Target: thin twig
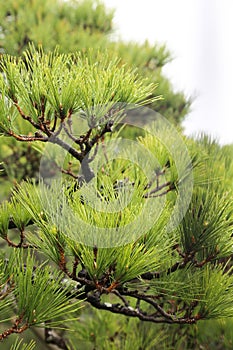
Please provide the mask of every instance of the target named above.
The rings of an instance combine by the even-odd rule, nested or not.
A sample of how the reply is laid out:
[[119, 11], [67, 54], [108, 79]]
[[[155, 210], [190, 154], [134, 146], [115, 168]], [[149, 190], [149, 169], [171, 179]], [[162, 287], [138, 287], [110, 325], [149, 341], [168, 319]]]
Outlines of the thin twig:
[[8, 133], [8, 135], [13, 137], [17, 140], [19, 141], [26, 142], [38, 141], [47, 142], [49, 140], [48, 137], [46, 137], [42, 135], [39, 136], [35, 135], [37, 136], [20, 135], [15, 133], [11, 130], [9, 130]]
[[[146, 198], [151, 197], [156, 197], [151, 195], [157, 193], [160, 191], [164, 188], [167, 187], [169, 187], [169, 190], [173, 189], [173, 186], [170, 185], [172, 185], [171, 181], [169, 181], [161, 185], [156, 187], [156, 188], [146, 193], [143, 197]], [[161, 194], [167, 193], [168, 190], [164, 192]], [[158, 196], [162, 195], [160, 194], [158, 195], [156, 196]]]
[[17, 101], [14, 101], [14, 103], [18, 111], [23, 119], [29, 121], [31, 125], [33, 125], [35, 128], [40, 129], [39, 123], [38, 125], [30, 116], [25, 115], [23, 111], [19, 105]]

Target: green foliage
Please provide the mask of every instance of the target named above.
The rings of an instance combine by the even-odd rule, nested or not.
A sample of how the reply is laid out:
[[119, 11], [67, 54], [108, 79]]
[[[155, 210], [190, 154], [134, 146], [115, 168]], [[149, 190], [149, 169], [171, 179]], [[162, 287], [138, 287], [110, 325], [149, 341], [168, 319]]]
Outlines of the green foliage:
[[233, 320], [231, 319], [222, 319], [218, 320], [209, 320], [204, 323], [206, 324], [198, 325], [196, 335], [197, 339], [197, 343], [202, 345], [204, 349], [224, 349], [229, 350], [232, 348], [233, 342], [232, 324]]
[[[72, 295], [69, 287], [62, 283], [63, 277], [58, 271], [51, 270], [51, 268], [44, 263], [40, 265], [35, 259], [32, 254], [28, 253], [24, 258], [23, 253], [17, 250], [13, 252], [10, 256], [6, 266], [5, 267], [1, 259], [1, 286], [5, 286], [5, 291], [2, 295], [0, 309], [1, 307], [1, 322], [5, 322], [4, 314], [11, 314], [11, 307], [15, 308], [15, 312], [18, 322], [16, 329], [26, 329], [32, 326], [37, 326], [41, 327], [46, 320], [46, 327], [64, 327], [64, 315], [67, 322], [73, 321], [74, 317], [72, 314], [76, 314], [80, 307], [79, 302], [70, 303]], [[66, 298], [69, 291], [70, 297]], [[15, 304], [17, 300], [17, 306], [13, 307]], [[12, 315], [9, 319], [13, 319]]]
[[[230, 255], [232, 250], [232, 243], [231, 241], [233, 216], [232, 215], [231, 197], [224, 191], [219, 190], [217, 194], [210, 188], [201, 188], [194, 190], [192, 201], [190, 207], [181, 223], [180, 232], [184, 249], [188, 253], [194, 251], [198, 251], [198, 260], [202, 261], [203, 257], [207, 255], [210, 256], [217, 254], [219, 258]], [[220, 234], [224, 231], [224, 235]]]
[[27, 2], [27, 7], [24, 0], [22, 0], [16, 3], [12, 0], [1, 4], [1, 28], [2, 34], [0, 44], [4, 53], [16, 55], [22, 55], [23, 51], [28, 48], [29, 43], [33, 42], [35, 46], [42, 45], [46, 51], [53, 50], [59, 45], [60, 52], [74, 52], [78, 50], [85, 50], [91, 47], [96, 51], [98, 49], [108, 48], [112, 51], [113, 57], [118, 56], [128, 65], [138, 68], [141, 76], [147, 76], [151, 82], [159, 83], [158, 94], [164, 96], [164, 100], [150, 106], [160, 112], [173, 122], [180, 123], [188, 112], [191, 100], [185, 97], [183, 93], [179, 92], [174, 92], [170, 83], [161, 72], [162, 67], [171, 60], [171, 56], [164, 45], [151, 45], [147, 42], [141, 45], [134, 43], [114, 42], [106, 35], [113, 30], [112, 20], [113, 16], [113, 11], [108, 11], [101, 2], [88, 0], [82, 1], [59, 1], [55, 0], [33, 1]]
[[[130, 232], [125, 231], [125, 225], [130, 224], [135, 218], [135, 212], [141, 204], [137, 196], [124, 215], [124, 209], [119, 216], [119, 211], [114, 215], [97, 210], [93, 210], [88, 204], [82, 203], [79, 199], [80, 195], [76, 192], [71, 206], [66, 203], [66, 195], [62, 194], [58, 184], [49, 189], [41, 185], [39, 190], [35, 190], [32, 184], [24, 183], [16, 194], [17, 200], [25, 206], [36, 224], [40, 227], [39, 237], [32, 234], [28, 235], [28, 240], [56, 263], [59, 264], [60, 254], [57, 247], [61, 246], [68, 252], [72, 251], [79, 259], [86, 268], [93, 280], [99, 279], [108, 270], [109, 266], [114, 266], [114, 270], [111, 275], [112, 280], [118, 283], [123, 283], [136, 277], [149, 270], [156, 270], [166, 266], [168, 259], [170, 262], [169, 252], [174, 242], [174, 238], [170, 240], [163, 230], [164, 222], [167, 218], [166, 210], [163, 216], [150, 231], [147, 238], [142, 234], [144, 230], [146, 234], [146, 226], [141, 222], [137, 221], [137, 235], [140, 231], [139, 237], [142, 236], [142, 242], [135, 243], [132, 234], [132, 223], [130, 227]], [[99, 238], [99, 244], [105, 242], [106, 246], [109, 238], [109, 244], [115, 243], [116, 247], [103, 249], [99, 248], [96, 260], [96, 264], [93, 264], [93, 246], [96, 245], [94, 231], [96, 226], [104, 228], [103, 232], [104, 236]], [[115, 226], [122, 227], [122, 237], [120, 229], [115, 241], [106, 228]], [[92, 246], [86, 246], [78, 242], [89, 242], [88, 237], [89, 235]], [[167, 249], [160, 248], [161, 240], [166, 243]], [[133, 241], [133, 243], [122, 245], [129, 241]], [[82, 224], [84, 220], [88, 225]], [[76, 229], [78, 222], [79, 230]], [[128, 233], [128, 237], [124, 236]]]
[[[133, 67], [137, 67], [141, 76], [148, 77], [149, 82], [156, 82], [158, 86], [155, 93], [164, 97], [157, 102], [149, 104], [149, 107], [160, 113], [170, 121], [179, 126], [189, 111], [192, 100], [192, 98], [186, 96], [181, 92], [175, 92], [170, 82], [163, 74], [162, 70], [163, 66], [170, 62], [172, 58], [170, 53], [164, 45], [151, 45], [146, 41], [144, 44], [139, 44], [131, 42], [130, 43], [118, 42], [114, 47], [115, 52], [128, 64]], [[146, 119], [141, 121], [144, 125], [147, 121]]]
[[13, 0], [6, 2], [1, 0], [0, 4], [1, 10], [0, 18], [1, 30], [0, 48], [2, 52], [15, 55], [21, 55], [24, 50], [27, 49], [30, 42], [34, 42], [36, 46], [42, 44], [48, 50], [53, 50], [59, 44], [64, 52], [76, 51], [77, 47], [81, 49], [92, 47], [100, 47], [106, 44], [107, 40], [106, 33], [110, 32], [112, 28], [112, 23], [113, 11], [107, 11], [103, 4], [98, 1], [92, 1], [88, 0], [84, 1], [71, 1], [43, 0], [29, 1], [21, 0], [16, 2]]
[[214, 266], [214, 268], [207, 265], [204, 272], [201, 285], [203, 290], [203, 300], [200, 305], [200, 314], [205, 315], [203, 316], [207, 319], [213, 318], [211, 319], [231, 316], [232, 303], [231, 296], [231, 291], [233, 278], [231, 273], [231, 269], [227, 270], [227, 274], [224, 270], [224, 266]]
[[16, 339], [15, 343], [11, 346], [10, 350], [33, 350], [35, 347], [35, 342], [32, 340], [29, 344], [23, 343], [22, 345], [23, 340], [22, 339], [20, 340]]
[[0, 211], [0, 233], [1, 237], [6, 237], [6, 236], [8, 229], [9, 222], [11, 214], [10, 205], [8, 202], [4, 202], [1, 204]]
[[186, 349], [199, 350], [200, 348], [204, 350], [215, 349], [232, 349], [232, 319], [209, 320], [204, 322], [201, 322], [196, 325], [177, 325], [159, 325], [147, 323], [142, 323], [136, 319], [124, 318], [120, 318], [116, 315], [112, 314], [110, 315], [102, 311], [90, 309], [86, 318], [80, 319], [76, 326], [78, 336], [73, 338], [74, 349], [77, 341], [81, 350], [88, 350], [94, 347], [98, 350], [103, 348], [110, 349], [132, 349], [133, 346], [135, 349], [158, 350], [162, 349], [164, 350], [171, 349], [181, 350]]
[[[80, 51], [85, 52], [91, 47], [93, 51], [93, 57], [98, 61], [98, 50], [102, 51], [106, 49], [114, 62], [118, 56], [127, 67], [137, 68], [139, 77], [146, 77], [148, 85], [152, 83], [158, 85], [155, 91], [150, 91], [150, 107], [161, 113], [176, 124], [180, 124], [183, 119], [188, 112], [191, 100], [186, 98], [182, 92], [174, 92], [170, 83], [162, 73], [162, 68], [172, 57], [164, 45], [151, 45], [147, 42], [141, 45], [133, 43], [116, 42], [111, 39], [113, 11], [107, 10], [101, 2], [88, 0], [66, 1], [48, 0], [38, 1], [11, 1], [0, 1], [1, 10], [0, 19], [0, 49], [2, 53], [22, 56], [24, 51], [33, 43], [37, 47], [42, 45], [45, 52], [53, 50], [58, 46], [61, 53], [66, 53]], [[41, 156], [28, 144], [15, 145], [14, 140], [0, 140], [0, 161], [4, 161], [4, 171], [0, 177], [0, 183], [4, 183], [0, 199], [4, 199], [9, 195], [10, 189], [15, 183], [27, 178], [38, 178], [38, 164]], [[32, 95], [28, 96], [24, 102], [27, 103], [29, 97], [33, 100], [28, 107], [32, 115], [38, 114], [41, 102], [40, 95], [36, 86], [37, 80], [42, 84], [43, 76], [38, 73], [30, 87]], [[10, 120], [0, 121], [0, 128], [2, 132], [11, 125], [14, 118], [14, 127], [26, 134], [32, 132], [30, 125], [23, 125], [16, 109], [12, 107]], [[73, 80], [70, 73], [62, 99], [74, 99], [73, 95], [68, 92]], [[91, 92], [87, 89], [81, 89], [81, 93], [85, 91], [85, 103], [89, 104], [93, 97], [86, 94]], [[131, 128], [130, 133], [133, 138], [139, 134]], [[99, 85], [92, 84], [92, 90], [99, 91]], [[1, 114], [5, 115], [6, 110], [4, 105], [1, 105]], [[50, 102], [57, 105], [55, 95]], [[141, 125], [147, 122], [146, 118], [141, 118]], [[158, 96], [164, 97], [154, 103]], [[102, 102], [100, 97], [101, 106], [105, 101], [107, 94]], [[114, 84], [118, 87], [119, 79]], [[126, 136], [130, 136], [127, 129]], [[126, 74], [123, 69], [121, 74]], [[131, 95], [135, 92], [131, 90]], [[116, 94], [116, 90], [111, 93]]]
[[96, 63], [94, 63], [91, 51], [87, 54], [83, 55], [79, 53], [67, 55], [59, 53], [55, 51], [46, 55], [40, 48], [37, 52], [32, 46], [31, 50], [25, 53], [24, 59], [17, 59], [13, 56], [3, 55], [1, 62], [1, 68], [4, 74], [1, 78], [0, 85], [1, 96], [0, 105], [0, 109], [2, 117], [0, 127], [1, 132], [7, 135], [12, 131], [17, 132], [13, 127], [14, 121], [21, 114], [25, 120], [30, 119], [36, 128], [42, 117], [48, 125], [57, 117], [62, 121], [74, 113], [84, 111], [87, 115], [87, 120], [90, 127], [96, 126], [100, 121], [90, 119], [94, 112], [99, 119], [98, 115], [105, 113], [104, 109], [112, 107], [116, 102], [125, 103], [148, 103], [151, 99], [145, 99], [155, 87], [151, 84], [146, 84], [146, 80], [137, 79], [132, 68], [131, 70], [119, 65], [119, 60], [110, 60], [107, 54], [98, 54]]
[[73, 341], [73, 346], [75, 349], [75, 342], [78, 342], [80, 350], [86, 350], [93, 349], [94, 346], [96, 350], [104, 349], [112, 349], [121, 350], [119, 349], [131, 350], [132, 348], [149, 350], [158, 349], [171, 349], [170, 347], [166, 347], [165, 343], [168, 338], [168, 333], [158, 328], [155, 324], [143, 323], [143, 324], [135, 319], [125, 318], [120, 318], [116, 315], [113, 314], [109, 315], [105, 312], [93, 309], [89, 309], [85, 319], [80, 319], [76, 325], [77, 337], [71, 338]]
[[[176, 93], [162, 72], [163, 66], [172, 59], [165, 45], [157, 45], [116, 42], [110, 40], [113, 12], [108, 10], [98, 1], [12, 1], [0, 1], [0, 47], [2, 54], [0, 61], [0, 119], [1, 185], [4, 189], [0, 199], [7, 198], [0, 206], [0, 231], [2, 252], [0, 262], [0, 281], [1, 341], [15, 333], [17, 337], [30, 327], [47, 328], [46, 341], [65, 349], [85, 349], [192, 349], [225, 347], [232, 348], [231, 320], [212, 321], [216, 319], [233, 317], [232, 300], [232, 174], [232, 146], [220, 147], [217, 142], [204, 135], [194, 139], [182, 138], [167, 121], [161, 128], [159, 116], [145, 108], [134, 114], [133, 104], [149, 106], [179, 126], [188, 111], [191, 101], [180, 92]], [[35, 344], [24, 338], [25, 344], [17, 338], [11, 349], [33, 349]], [[139, 128], [121, 128], [116, 124], [124, 118]], [[80, 312], [80, 299], [93, 307]], [[43, 171], [48, 175], [44, 181], [38, 178]], [[216, 331], [216, 339], [209, 330], [213, 326]], [[122, 141], [129, 138], [134, 141], [131, 145]], [[63, 152], [62, 166], [59, 152]], [[11, 181], [15, 187], [10, 193]]]

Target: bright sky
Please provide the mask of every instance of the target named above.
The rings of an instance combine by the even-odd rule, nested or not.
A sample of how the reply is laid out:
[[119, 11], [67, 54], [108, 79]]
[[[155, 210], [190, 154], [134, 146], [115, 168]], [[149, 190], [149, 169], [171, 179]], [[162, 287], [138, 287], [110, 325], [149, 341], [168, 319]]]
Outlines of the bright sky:
[[107, 6], [116, 9], [115, 16], [115, 24], [118, 34], [125, 40], [132, 40], [142, 42], [147, 38], [152, 44], [156, 42], [165, 43], [175, 59], [164, 68], [164, 72], [171, 80], [176, 90], [183, 90], [187, 96], [197, 96], [192, 106], [192, 111], [186, 119], [184, 124], [187, 135], [201, 131], [205, 131], [216, 137], [221, 144], [233, 143], [233, 113], [232, 109], [233, 97], [233, 0], [145, 0], [141, 1], [131, 0], [104, 0]]

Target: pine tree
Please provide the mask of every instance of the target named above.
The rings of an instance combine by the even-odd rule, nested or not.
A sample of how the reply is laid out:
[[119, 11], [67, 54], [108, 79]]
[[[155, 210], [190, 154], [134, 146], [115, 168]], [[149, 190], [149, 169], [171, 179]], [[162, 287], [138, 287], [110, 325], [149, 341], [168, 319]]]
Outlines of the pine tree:
[[[87, 0], [83, 1], [75, 1], [39, 0], [29, 1], [21, 0], [17, 2], [13, 0], [7, 1], [0, 0], [1, 11], [0, 16], [0, 52], [20, 56], [24, 50], [28, 48], [29, 42], [34, 42], [35, 46], [42, 45], [45, 52], [53, 50], [58, 46], [61, 53], [84, 51], [91, 47], [95, 51], [104, 51], [106, 47], [113, 57], [121, 57], [123, 63], [138, 69], [138, 74], [148, 78], [148, 82], [159, 84], [153, 96], [164, 96], [156, 104], [152, 103], [149, 107], [159, 112], [178, 126], [188, 112], [191, 100], [185, 97], [183, 93], [174, 91], [169, 81], [162, 73], [162, 67], [171, 59], [171, 55], [163, 45], [152, 46], [147, 43], [140, 45], [133, 43], [116, 42], [112, 40], [111, 34], [113, 30], [112, 20], [113, 16], [113, 11], [107, 9], [98, 1]], [[38, 173], [39, 153], [35, 152], [31, 144], [19, 144], [11, 139], [0, 141], [0, 160], [4, 165], [0, 166], [3, 171], [0, 178], [0, 182], [4, 180], [4, 190], [0, 196], [0, 200], [7, 196], [11, 188], [15, 183], [27, 178], [36, 178]], [[128, 127], [127, 134], [131, 133], [133, 137], [138, 134], [136, 130]]]
[[[11, 2], [10, 10], [5, 3], [1, 28], [3, 35], [3, 54], [0, 61], [0, 128], [3, 150], [19, 144], [30, 145], [30, 150], [41, 155], [35, 159], [39, 176], [30, 168], [26, 172], [28, 179], [13, 187], [10, 197], [0, 205], [0, 234], [2, 241], [0, 272], [1, 339], [4, 345], [15, 335], [27, 335], [30, 328], [41, 337], [39, 329], [43, 328], [46, 344], [55, 344], [61, 349], [127, 349], [196, 348], [198, 344], [196, 324], [204, 320], [233, 317], [232, 300], [232, 192], [229, 181], [232, 168], [230, 147], [223, 148], [204, 135], [197, 140], [184, 138], [166, 119], [156, 112], [171, 107], [165, 116], [179, 123], [188, 105], [182, 94], [174, 94], [166, 81], [162, 100], [163, 85], [158, 89], [155, 79], [162, 80], [161, 69], [170, 57], [165, 47], [107, 42], [104, 33], [111, 29], [111, 14], [107, 17], [103, 5], [93, 6], [92, 2], [59, 3], [54, 1], [30, 2], [34, 9], [25, 23], [21, 13], [23, 2]], [[90, 51], [71, 35], [69, 47], [67, 39], [71, 29], [63, 32], [64, 38], [45, 41], [38, 39], [41, 24], [50, 39], [53, 34], [47, 23], [54, 21], [66, 28], [66, 20], [72, 16], [72, 27], [83, 33], [95, 43]], [[22, 343], [17, 338], [11, 348], [31, 349], [36, 345], [26, 338]], [[138, 138], [128, 138], [127, 120], [140, 131]], [[31, 157], [25, 159], [21, 159], [21, 166], [26, 167]], [[15, 23], [21, 40], [17, 39], [13, 32]], [[104, 44], [104, 49], [99, 47], [97, 37]], [[10, 160], [8, 170], [14, 166]]]

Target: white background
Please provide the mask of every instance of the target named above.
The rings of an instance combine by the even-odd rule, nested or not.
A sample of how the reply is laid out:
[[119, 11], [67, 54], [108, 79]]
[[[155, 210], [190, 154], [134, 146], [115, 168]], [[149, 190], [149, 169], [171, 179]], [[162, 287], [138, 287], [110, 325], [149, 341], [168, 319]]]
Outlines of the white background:
[[171, 80], [175, 89], [184, 91], [187, 96], [195, 97], [191, 112], [186, 118], [184, 125], [186, 134], [193, 134], [203, 131], [216, 137], [221, 144], [233, 143], [233, 114], [232, 110], [233, 98], [233, 0], [145, 0], [141, 1], [133, 0], [103, 0], [108, 8], [116, 8], [114, 21], [117, 35], [127, 41], [131, 40], [141, 42], [148, 39], [152, 45], [156, 42], [167, 44], [167, 48], [171, 51], [174, 60], [164, 67], [164, 72]]

